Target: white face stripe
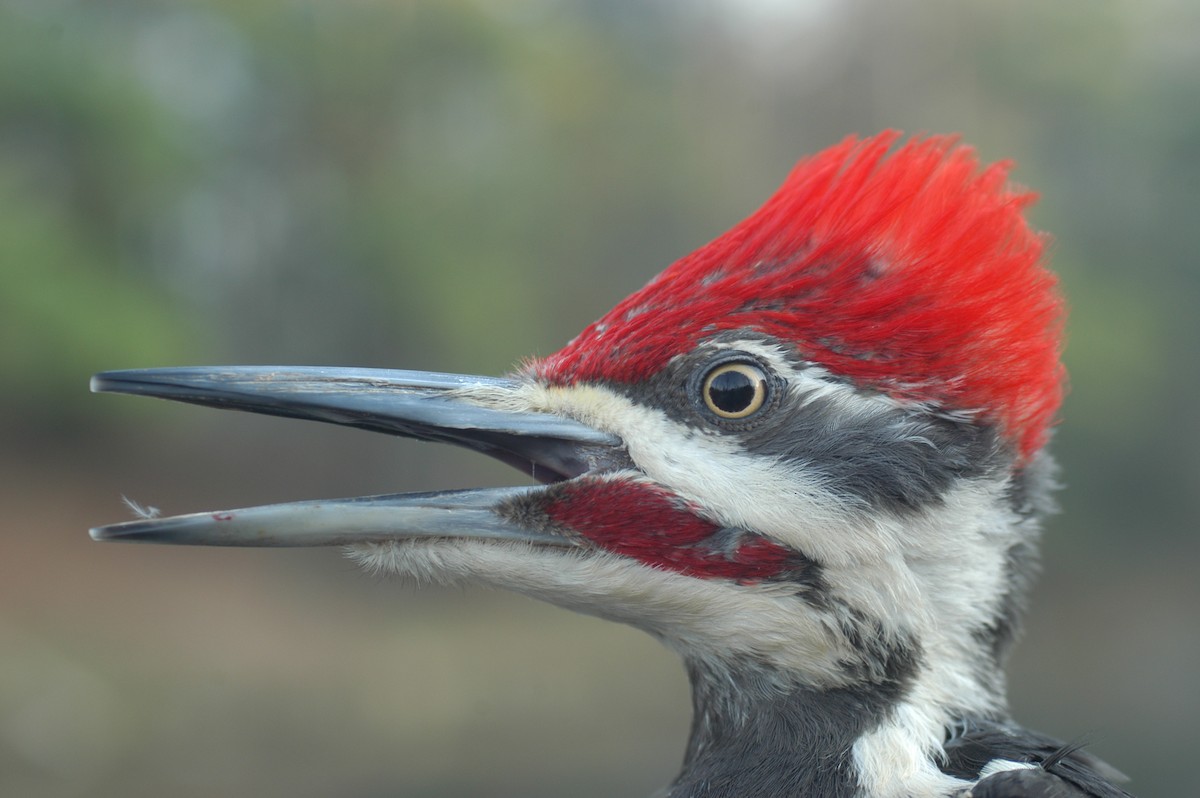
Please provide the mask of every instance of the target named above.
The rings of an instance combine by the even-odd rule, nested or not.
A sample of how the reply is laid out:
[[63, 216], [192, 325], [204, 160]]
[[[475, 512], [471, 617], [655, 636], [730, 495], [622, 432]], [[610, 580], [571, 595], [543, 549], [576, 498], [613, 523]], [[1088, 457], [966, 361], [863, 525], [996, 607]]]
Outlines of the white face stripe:
[[[900, 556], [910, 548], [908, 518], [902, 523], [884, 513], [864, 506], [859, 499], [831, 489], [820, 474], [796, 464], [747, 452], [738, 442], [716, 430], [700, 430], [673, 419], [660, 409], [642, 405], [610, 388], [592, 384], [576, 386], [544, 386], [531, 382], [515, 393], [486, 388], [472, 389], [470, 396], [480, 403], [512, 410], [533, 410], [562, 414], [623, 438], [632, 459], [650, 478], [706, 510], [711, 520], [725, 525], [758, 531], [825, 564], [850, 566], [873, 562], [890, 555]], [[803, 370], [787, 375], [789, 393], [811, 399], [816, 395], [833, 398], [844, 415], [885, 413], [897, 406], [887, 397], [857, 395], [850, 386], [827, 382]], [[771, 349], [759, 345], [758, 354], [766, 359]], [[774, 368], [789, 367], [784, 363], [771, 363]]]
[[[918, 635], [924, 651], [922, 666], [902, 703], [891, 712], [886, 722], [857, 741], [853, 749], [856, 770], [863, 785], [862, 795], [872, 798], [906, 798], [949, 795], [970, 784], [946, 775], [937, 766], [946, 732], [958, 718], [975, 715], [985, 717], [1006, 712], [1002, 677], [972, 634], [997, 617], [1010, 576], [1007, 572], [1007, 550], [1013, 545], [1036, 537], [1037, 521], [1015, 518], [1000, 495], [1002, 481], [980, 481], [963, 486], [948, 495], [941, 513], [927, 515], [922, 524], [911, 528], [911, 549], [904, 566], [909, 579], [916, 588], [926, 618], [919, 620]], [[848, 574], [843, 590], [863, 585], [860, 575]], [[981, 683], [981, 673], [992, 673], [996, 683]]]
[[715, 522], [764, 532], [802, 551], [798, 543], [810, 535], [793, 539], [792, 531], [820, 529], [845, 522], [851, 509], [844, 500], [822, 486], [811, 476], [774, 461], [765, 462], [742, 449], [737, 442], [715, 433], [707, 434], [668, 417], [664, 411], [643, 406], [606, 388], [588, 385], [576, 388], [547, 388], [547, 404], [564, 413], [622, 437], [633, 460], [650, 478], [706, 510]]

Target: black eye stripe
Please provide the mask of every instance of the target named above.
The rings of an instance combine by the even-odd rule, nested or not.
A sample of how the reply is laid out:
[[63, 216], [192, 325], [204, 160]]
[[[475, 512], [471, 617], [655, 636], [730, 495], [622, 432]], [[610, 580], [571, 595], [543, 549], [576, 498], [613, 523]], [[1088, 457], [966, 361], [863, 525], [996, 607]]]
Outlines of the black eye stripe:
[[[690, 431], [721, 436], [765, 461], [783, 463], [816, 475], [829, 491], [876, 510], [902, 513], [937, 505], [958, 481], [993, 474], [997, 468], [1009, 468], [1011, 454], [992, 425], [976, 420], [942, 416], [936, 408], [859, 404], [874, 393], [857, 390], [852, 380], [812, 369], [812, 382], [800, 377], [812, 365], [790, 351], [787, 344], [767, 338], [755, 339], [740, 332], [713, 341], [726, 347], [701, 347], [676, 359], [648, 380], [635, 384], [608, 382], [605, 386], [644, 407], [658, 410]], [[766, 378], [766, 396], [761, 408], [743, 417], [729, 417], [713, 409], [706, 398], [706, 383], [719, 369], [736, 365], [754, 367]], [[780, 353], [778, 360], [737, 347], [745, 341]], [[1046, 489], [1039, 482], [1033, 493], [1041, 497]], [[846, 413], [847, 406], [871, 411]], [[846, 389], [830, 392], [829, 385]]]

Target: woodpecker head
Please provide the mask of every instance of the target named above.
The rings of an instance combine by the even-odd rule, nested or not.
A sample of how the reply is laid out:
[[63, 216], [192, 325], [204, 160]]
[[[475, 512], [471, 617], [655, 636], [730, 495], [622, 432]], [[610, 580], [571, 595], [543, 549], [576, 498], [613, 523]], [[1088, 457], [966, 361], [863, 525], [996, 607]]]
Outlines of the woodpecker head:
[[941, 772], [936, 761], [948, 728], [967, 717], [1005, 717], [1002, 661], [1016, 631], [1052, 470], [1042, 450], [1063, 389], [1059, 360], [1062, 302], [1040, 260], [1044, 243], [1021, 216], [1034, 197], [1006, 187], [1006, 164], [980, 169], [972, 152], [947, 138], [915, 139], [892, 151], [896, 133], [849, 140], [800, 163], [762, 208], [724, 235], [669, 267], [556, 353], [501, 379], [373, 370], [270, 368], [164, 369], [98, 374], [92, 387], [344, 424], [474, 448], [532, 472], [541, 485], [292, 504], [131, 522], [92, 530], [95, 538], [229, 545], [343, 545], [366, 568], [427, 580], [483, 582], [644, 628], [683, 654], [695, 686], [698, 713], [688, 760], [695, 768], [764, 706], [803, 694], [812, 713], [834, 714], [842, 768], [867, 795], [939, 794], [963, 783]]

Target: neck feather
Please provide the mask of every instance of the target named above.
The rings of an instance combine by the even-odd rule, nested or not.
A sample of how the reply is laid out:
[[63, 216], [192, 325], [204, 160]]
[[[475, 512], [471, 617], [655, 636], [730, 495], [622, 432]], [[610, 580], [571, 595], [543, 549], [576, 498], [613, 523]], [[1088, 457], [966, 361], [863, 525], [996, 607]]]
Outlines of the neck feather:
[[796, 673], [745, 661], [714, 661], [685, 650], [684, 656], [692, 686], [694, 718], [682, 772], [669, 790], [670, 798], [817, 796], [824, 798], [932, 798], [959, 794], [971, 784], [942, 772], [946, 736], [966, 719], [1007, 720], [1003, 663], [1017, 632], [1033, 567], [1039, 517], [1046, 508], [1052, 468], [1046, 458], [1035, 468], [949, 498], [944, 513], [932, 513], [909, 532], [922, 547], [911, 548], [901, 559], [872, 568], [824, 569], [822, 600], [806, 609], [831, 621], [856, 661], [846, 663], [842, 684], [816, 684]]
[[695, 661], [687, 663], [693, 692], [694, 717], [683, 769], [668, 793], [670, 798], [771, 797], [793, 795], [853, 798], [860, 789], [853, 765], [853, 743], [878, 723], [901, 696], [902, 682], [823, 690], [788, 681], [783, 675], [751, 667], [741, 668]]

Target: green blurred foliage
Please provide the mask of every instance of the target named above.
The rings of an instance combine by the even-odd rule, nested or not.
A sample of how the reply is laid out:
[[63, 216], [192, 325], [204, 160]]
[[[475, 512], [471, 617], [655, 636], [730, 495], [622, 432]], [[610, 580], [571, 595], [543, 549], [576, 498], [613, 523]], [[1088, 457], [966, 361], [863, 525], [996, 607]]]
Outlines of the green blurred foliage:
[[1196, 48], [1187, 35], [1200, 13], [1183, 2], [952, 3], [804, 2], [790, 13], [771, 5], [578, 2], [217, 2], [177, 4], [108, 1], [0, 4], [0, 254], [4, 259], [2, 368], [25, 386], [0, 402], [40, 417], [83, 413], [79, 385], [93, 369], [214, 359], [365, 363], [496, 372], [556, 348], [598, 312], [666, 264], [754, 208], [797, 157], [845, 135], [888, 127], [963, 131], [986, 158], [1017, 157], [1017, 176], [1047, 197], [1033, 217], [1056, 235], [1054, 257], [1074, 306], [1068, 360], [1074, 376], [1061, 444], [1084, 478], [1117, 489], [1127, 473], [1099, 471], [1102, 459], [1070, 454], [1101, 442], [1128, 454], [1152, 441], [1156, 455], [1140, 466], [1138, 490], [1160, 504], [1185, 490], [1179, 474], [1194, 474], [1196, 430], [1183, 399], [1199, 386], [1191, 350], [1200, 333], [1191, 306], [1197, 291], [1192, 221], [1200, 173], [1200, 98]]
[[80, 376], [109, 358], [145, 364], [184, 353], [184, 329], [166, 306], [162, 289], [144, 276], [147, 265], [130, 259], [123, 221], [150, 212], [178, 169], [175, 146], [161, 110], [128, 85], [97, 48], [67, 46], [61, 28], [31, 22], [0, 7], [0, 365], [13, 388], [3, 396], [7, 411], [38, 427], [60, 426], [64, 415], [83, 413]]
[[[1055, 444], [1069, 487], [1048, 541], [1051, 556], [1080, 557], [1105, 573], [1148, 571], [1159, 548], [1192, 558], [1200, 519], [1200, 422], [1191, 407], [1200, 388], [1196, 222], [1200, 208], [1200, 6], [1188, 0], [990, 0], [869, 0], [778, 2], [586, 0], [273, 1], [0, 0], [0, 375], [0, 405], [13, 437], [28, 436], [66, 461], [108, 456], [113, 434], [167, 435], [166, 418], [135, 402], [87, 401], [86, 377], [101, 369], [211, 361], [362, 364], [497, 373], [528, 355], [547, 354], [670, 261], [723, 231], [767, 197], [796, 159], [857, 131], [961, 131], [986, 160], [1015, 158], [1014, 178], [1042, 193], [1033, 221], [1053, 234], [1052, 259], [1072, 306], [1067, 359], [1073, 382]], [[1185, 764], [1167, 740], [1131, 732], [1121, 742], [1136, 750], [1139, 794], [1177, 794]], [[1044, 688], [1028, 703], [1053, 706], [1057, 690]], [[1195, 639], [1164, 628], [1154, 645]], [[1177, 667], [1195, 677], [1199, 655]]]

